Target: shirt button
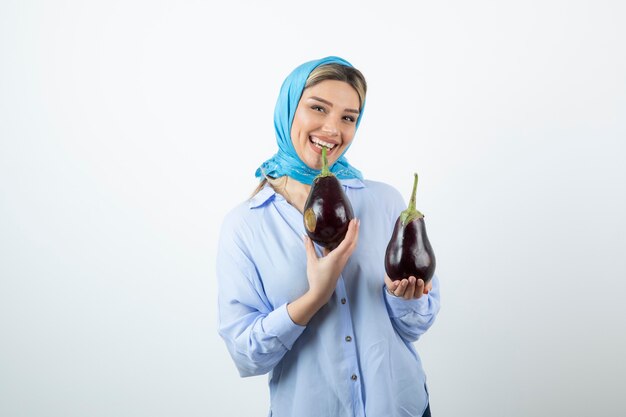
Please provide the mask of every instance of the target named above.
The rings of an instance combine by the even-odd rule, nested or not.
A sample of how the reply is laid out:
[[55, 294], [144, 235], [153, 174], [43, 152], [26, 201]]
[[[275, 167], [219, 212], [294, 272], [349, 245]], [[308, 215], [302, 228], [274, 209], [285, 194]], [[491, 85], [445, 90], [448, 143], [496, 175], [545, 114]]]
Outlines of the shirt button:
[[346, 342], [351, 342], [352, 339], [351, 336], [346, 336], [345, 339]]
[[355, 374], [354, 373], [351, 377], [352, 380], [355, 381], [357, 380], [357, 375]]
[[347, 302], [346, 298], [342, 298], [341, 300], [341, 304], [346, 304], [346, 300]]

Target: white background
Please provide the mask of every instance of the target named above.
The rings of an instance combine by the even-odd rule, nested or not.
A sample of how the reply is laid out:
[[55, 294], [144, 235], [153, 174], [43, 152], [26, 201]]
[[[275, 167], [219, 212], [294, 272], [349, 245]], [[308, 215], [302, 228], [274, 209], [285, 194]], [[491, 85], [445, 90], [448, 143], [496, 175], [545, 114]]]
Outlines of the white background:
[[413, 171], [419, 172], [418, 208], [425, 213], [442, 285], [442, 309], [436, 325], [416, 344], [427, 372], [434, 416], [625, 416], [626, 286], [626, 6], [620, 1], [518, 1], [357, 2], [231, 1], [51, 1], [1, 0], [0, 5], [0, 416], [35, 416], [265, 416], [269, 405], [265, 376], [241, 380], [217, 332], [215, 260], [217, 234], [225, 213], [248, 196], [255, 186], [254, 169], [276, 150], [272, 121], [275, 100], [284, 77], [299, 63], [328, 55], [342, 55], [365, 73], [370, 87], [363, 123], [347, 156], [368, 178], [389, 182], [409, 198]]

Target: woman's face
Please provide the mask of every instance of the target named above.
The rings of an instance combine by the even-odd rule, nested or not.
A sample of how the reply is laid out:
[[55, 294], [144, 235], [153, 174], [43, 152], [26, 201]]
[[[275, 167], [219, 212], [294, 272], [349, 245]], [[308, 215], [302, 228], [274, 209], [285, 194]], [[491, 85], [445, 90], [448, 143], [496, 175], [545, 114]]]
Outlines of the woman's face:
[[333, 80], [326, 80], [304, 90], [295, 113], [291, 129], [291, 138], [297, 154], [304, 163], [311, 168], [320, 170], [322, 166], [321, 159], [322, 144], [327, 147], [327, 156], [329, 167], [333, 164], [350, 144], [354, 136], [356, 128], [356, 122], [359, 115], [359, 98], [355, 89], [345, 82]]

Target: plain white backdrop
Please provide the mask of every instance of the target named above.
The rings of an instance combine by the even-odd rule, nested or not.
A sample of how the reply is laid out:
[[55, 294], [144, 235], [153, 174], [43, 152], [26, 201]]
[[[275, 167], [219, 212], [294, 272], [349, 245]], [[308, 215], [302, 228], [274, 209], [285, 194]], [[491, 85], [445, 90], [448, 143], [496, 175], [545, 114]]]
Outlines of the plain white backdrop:
[[626, 191], [626, 7], [622, 1], [492, 1], [386, 2], [200, 1], [0, 1], [0, 415], [10, 417], [266, 416], [268, 407], [266, 377], [240, 379], [217, 332], [215, 259], [217, 235], [223, 215], [253, 191], [255, 167], [276, 151], [272, 120], [275, 100], [284, 77], [299, 63], [328, 55], [343, 56], [364, 72], [370, 87], [363, 121], [347, 157], [368, 178], [389, 182], [409, 198], [414, 170], [421, 174], [417, 202], [426, 219], [442, 285], [442, 309], [436, 325], [416, 344], [428, 375], [433, 414], [438, 417], [625, 416], [626, 352]]

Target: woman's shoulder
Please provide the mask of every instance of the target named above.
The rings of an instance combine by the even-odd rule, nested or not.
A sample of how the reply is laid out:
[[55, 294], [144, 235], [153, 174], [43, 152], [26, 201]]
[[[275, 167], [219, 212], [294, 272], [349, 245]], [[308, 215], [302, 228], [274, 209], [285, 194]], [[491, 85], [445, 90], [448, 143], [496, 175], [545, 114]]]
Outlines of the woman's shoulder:
[[385, 201], [391, 201], [395, 203], [399, 201], [403, 201], [403, 198], [400, 192], [393, 186], [387, 183], [381, 181], [371, 180], [362, 180], [365, 185], [364, 189], [368, 190], [369, 193]]
[[373, 192], [384, 194], [395, 195], [401, 195], [396, 188], [389, 184], [381, 181], [366, 179], [364, 179], [363, 182], [367, 188]]
[[369, 180], [363, 180], [364, 187], [361, 190], [363, 193], [364, 198], [363, 203], [371, 207], [378, 207], [378, 210], [390, 211], [395, 213], [398, 209], [402, 210], [406, 208], [406, 204], [400, 192], [393, 186], [385, 182], [367, 179]]
[[258, 217], [258, 210], [251, 210], [251, 203], [249, 199], [239, 203], [228, 211], [223, 218], [221, 229], [221, 235], [229, 235], [234, 238], [239, 237], [250, 236], [253, 232], [253, 226], [256, 222], [255, 217]]
[[228, 223], [237, 222], [240, 220], [245, 218], [250, 215], [249, 200], [245, 200], [238, 203], [233, 207], [230, 208], [226, 213], [224, 217], [224, 223]]

